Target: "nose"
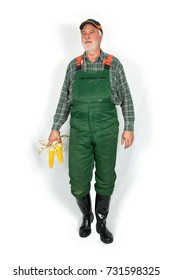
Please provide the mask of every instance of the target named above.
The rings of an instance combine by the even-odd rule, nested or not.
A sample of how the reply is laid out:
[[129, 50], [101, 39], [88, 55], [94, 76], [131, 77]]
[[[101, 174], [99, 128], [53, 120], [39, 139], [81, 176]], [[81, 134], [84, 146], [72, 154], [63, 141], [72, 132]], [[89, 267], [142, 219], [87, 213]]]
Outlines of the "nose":
[[89, 34], [85, 34], [85, 39], [89, 39]]
[[89, 39], [90, 38], [90, 34], [86, 32], [84, 35], [85, 40], [86, 39]]

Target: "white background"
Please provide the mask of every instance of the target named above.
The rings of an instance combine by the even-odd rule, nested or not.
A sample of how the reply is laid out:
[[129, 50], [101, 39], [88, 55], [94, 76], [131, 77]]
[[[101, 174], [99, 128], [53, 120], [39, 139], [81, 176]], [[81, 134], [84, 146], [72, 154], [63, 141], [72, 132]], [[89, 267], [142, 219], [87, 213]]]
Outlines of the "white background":
[[[173, 50], [172, 35], [172, 16], [171, 1], [152, 0], [90, 1], [21, 0], [11, 1], [0, 1], [0, 88], [1, 100], [0, 105], [1, 157], [1, 192], [0, 196], [1, 230], [1, 279], [26, 279], [26, 276], [13, 276], [13, 269], [18, 267], [27, 268], [33, 267], [44, 268], [65, 268], [69, 265], [74, 268], [95, 268], [104, 271], [97, 276], [91, 276], [95, 279], [170, 279], [172, 274], [172, 252], [173, 248], [172, 205], [173, 186], [172, 179], [172, 96], [173, 92], [172, 81]], [[48, 169], [46, 152], [38, 155], [39, 139], [47, 140], [52, 124], [52, 120], [58, 101], [67, 66], [70, 60], [83, 52], [80, 40], [79, 24], [88, 18], [93, 18], [101, 22], [104, 32], [102, 47], [103, 51], [116, 55], [123, 64], [134, 101], [136, 115], [134, 147], [125, 151], [119, 142], [117, 165], [118, 178], [110, 209], [108, 225], [114, 235], [114, 243], [106, 245], [101, 242], [93, 224], [92, 234], [84, 240], [77, 235], [81, 219], [81, 215], [71, 194], [68, 181], [68, 140], [64, 154], [65, 162], [60, 166], [56, 161], [53, 169]], [[121, 276], [107, 275], [106, 266], [161, 266], [161, 276]], [[28, 279], [53, 279], [59, 276], [30, 276]], [[62, 133], [69, 133], [69, 121], [62, 127]], [[122, 133], [123, 122], [120, 109], [120, 133]], [[81, 278], [89, 280], [89, 275]], [[93, 201], [95, 195], [92, 188]], [[72, 279], [80, 279], [76, 276]]]

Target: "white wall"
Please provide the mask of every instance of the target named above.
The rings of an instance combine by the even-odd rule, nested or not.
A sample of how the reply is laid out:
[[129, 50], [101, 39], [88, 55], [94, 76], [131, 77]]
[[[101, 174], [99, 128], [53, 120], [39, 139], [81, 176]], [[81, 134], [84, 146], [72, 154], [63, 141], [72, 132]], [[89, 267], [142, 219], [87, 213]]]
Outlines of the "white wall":
[[[95, 279], [112, 279], [107, 273], [106, 266], [161, 266], [161, 276], [152, 276], [152, 279], [169, 279], [171, 274], [171, 258], [167, 255], [171, 252], [173, 231], [172, 222], [172, 136], [172, 67], [173, 57], [171, 0], [162, 1], [148, 0], [143, 1], [127, 0], [102, 2], [97, 0], [84, 2], [78, 1], [35, 0], [25, 1], [20, 0], [12, 1], [0, 1], [0, 73], [1, 81], [0, 85], [1, 159], [1, 252], [3, 260], [1, 272], [3, 279], [25, 279], [25, 277], [13, 276], [13, 269], [18, 267], [27, 268], [33, 267], [44, 268], [60, 267], [89, 268], [104, 269]], [[47, 139], [58, 100], [67, 65], [71, 59], [83, 52], [80, 42], [79, 24], [87, 18], [93, 18], [101, 22], [104, 32], [102, 49], [117, 56], [124, 66], [134, 102], [136, 115], [134, 146], [125, 152], [119, 143], [117, 166], [118, 179], [111, 206], [108, 224], [115, 237], [114, 243], [110, 245], [101, 244], [94, 223], [91, 236], [84, 240], [77, 236], [81, 216], [74, 199], [71, 195], [68, 182], [68, 140], [64, 151], [65, 163], [61, 166], [56, 162], [52, 170], [47, 167], [47, 153], [37, 155], [38, 139]], [[68, 121], [62, 128], [62, 133], [69, 133]], [[120, 115], [121, 133], [123, 128], [122, 118]], [[139, 279], [149, 279], [142, 275]], [[43, 279], [51, 279], [50, 275]], [[95, 195], [92, 189], [92, 198]], [[138, 279], [134, 274], [133, 279]]]

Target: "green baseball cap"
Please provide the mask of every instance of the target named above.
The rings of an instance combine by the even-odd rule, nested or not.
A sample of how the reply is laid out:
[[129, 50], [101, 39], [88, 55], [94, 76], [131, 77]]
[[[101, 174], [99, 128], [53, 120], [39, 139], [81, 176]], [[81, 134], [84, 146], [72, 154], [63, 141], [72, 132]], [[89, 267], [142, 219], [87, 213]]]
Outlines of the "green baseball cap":
[[97, 21], [93, 19], [87, 19], [86, 21], [82, 22], [80, 26], [79, 25], [80, 30], [82, 30], [85, 24], [91, 24], [101, 31], [103, 35], [103, 32], [101, 24]]

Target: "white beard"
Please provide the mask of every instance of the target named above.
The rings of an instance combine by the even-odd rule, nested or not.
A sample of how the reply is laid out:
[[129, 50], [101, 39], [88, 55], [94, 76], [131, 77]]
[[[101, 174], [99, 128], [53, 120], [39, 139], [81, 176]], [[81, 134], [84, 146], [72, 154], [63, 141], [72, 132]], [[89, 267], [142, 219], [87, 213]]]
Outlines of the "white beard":
[[86, 51], [89, 53], [91, 53], [95, 52], [98, 48], [100, 44], [101, 43], [97, 41], [91, 44], [93, 45], [89, 46], [88, 46], [84, 43], [82, 43], [83, 47], [85, 50]]

